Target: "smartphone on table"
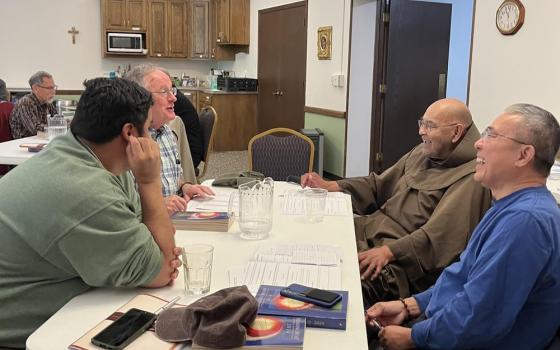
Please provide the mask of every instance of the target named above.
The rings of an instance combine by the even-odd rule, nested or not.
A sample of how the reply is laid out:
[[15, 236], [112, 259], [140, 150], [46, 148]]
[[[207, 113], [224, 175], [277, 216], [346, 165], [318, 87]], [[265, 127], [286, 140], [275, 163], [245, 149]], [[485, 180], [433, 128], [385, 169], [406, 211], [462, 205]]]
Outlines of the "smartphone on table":
[[342, 299], [342, 295], [338, 293], [331, 291], [309, 287], [298, 284], [290, 284], [288, 287], [284, 288], [280, 291], [280, 295], [290, 298], [314, 304], [320, 306], [328, 308], [332, 307]]
[[117, 350], [123, 349], [142, 334], [153, 324], [157, 317], [156, 314], [141, 310], [136, 308], [132, 308], [125, 313], [119, 318], [96, 335], [91, 339], [91, 343], [95, 345], [106, 349]]

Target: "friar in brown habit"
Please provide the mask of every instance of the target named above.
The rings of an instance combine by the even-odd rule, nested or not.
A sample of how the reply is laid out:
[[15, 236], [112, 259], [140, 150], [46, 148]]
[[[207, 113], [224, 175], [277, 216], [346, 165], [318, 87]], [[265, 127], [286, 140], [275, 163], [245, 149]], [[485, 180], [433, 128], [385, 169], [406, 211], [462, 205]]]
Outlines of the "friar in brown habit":
[[404, 297], [425, 290], [434, 283], [442, 270], [456, 260], [466, 245], [474, 228], [490, 205], [491, 198], [489, 192], [473, 180], [476, 158], [474, 143], [480, 136], [466, 105], [456, 99], [442, 99], [429, 106], [419, 123], [419, 134], [423, 142], [403, 156], [396, 164], [379, 175], [373, 173], [368, 176], [334, 181], [325, 181], [317, 173], [309, 173], [302, 176], [302, 186], [321, 187], [333, 191], [343, 191], [352, 195], [353, 211], [359, 215], [355, 219], [355, 229], [364, 301], [366, 308], [378, 301]]

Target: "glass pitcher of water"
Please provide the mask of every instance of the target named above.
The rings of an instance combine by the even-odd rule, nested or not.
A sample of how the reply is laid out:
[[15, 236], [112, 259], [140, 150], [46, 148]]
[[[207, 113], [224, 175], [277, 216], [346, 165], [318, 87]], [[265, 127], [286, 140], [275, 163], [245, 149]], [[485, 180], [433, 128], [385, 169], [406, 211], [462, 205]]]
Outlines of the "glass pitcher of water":
[[[235, 217], [238, 221], [241, 233], [240, 237], [245, 239], [254, 240], [265, 239], [268, 235], [272, 227], [273, 207], [273, 197], [274, 181], [270, 178], [266, 178], [261, 181], [257, 180], [249, 182], [238, 187], [238, 191], [231, 194], [229, 201], [229, 212], [231, 217]], [[238, 196], [239, 206], [236, 214], [233, 205], [234, 201]]]

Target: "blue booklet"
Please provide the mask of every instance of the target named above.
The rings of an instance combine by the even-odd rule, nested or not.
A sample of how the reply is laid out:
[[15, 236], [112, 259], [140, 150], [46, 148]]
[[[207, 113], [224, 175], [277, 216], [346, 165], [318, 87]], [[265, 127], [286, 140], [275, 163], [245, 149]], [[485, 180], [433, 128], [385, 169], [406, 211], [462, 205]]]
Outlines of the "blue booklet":
[[285, 287], [265, 285], [261, 285], [256, 296], [256, 298], [259, 304], [258, 313], [262, 315], [277, 315], [299, 317], [305, 317], [307, 327], [338, 329], [346, 330], [346, 321], [348, 297], [348, 291], [334, 291], [342, 295], [342, 300], [331, 308], [327, 308], [285, 297], [280, 295], [280, 290]]
[[255, 350], [263, 348], [264, 349], [270, 348], [279, 349], [303, 349], [305, 325], [305, 319], [301, 317], [293, 317], [257, 315], [256, 319], [247, 329], [247, 336], [244, 347]]

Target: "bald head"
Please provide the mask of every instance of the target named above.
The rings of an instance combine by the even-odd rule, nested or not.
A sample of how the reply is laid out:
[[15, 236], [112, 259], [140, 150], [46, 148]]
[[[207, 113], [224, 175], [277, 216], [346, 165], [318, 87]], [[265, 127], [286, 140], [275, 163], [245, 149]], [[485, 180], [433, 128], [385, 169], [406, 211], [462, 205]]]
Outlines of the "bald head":
[[430, 115], [441, 123], [446, 124], [451, 124], [456, 123], [464, 125], [465, 129], [472, 124], [472, 116], [467, 106], [459, 100], [451, 98], [447, 98], [436, 101], [426, 109], [426, 114]]
[[456, 99], [448, 99], [439, 100], [431, 104], [427, 109], [422, 118], [419, 129], [419, 133], [423, 142], [423, 151], [429, 157], [435, 159], [447, 159], [455, 148], [461, 141], [472, 123], [472, 117], [466, 105], [462, 102]]

